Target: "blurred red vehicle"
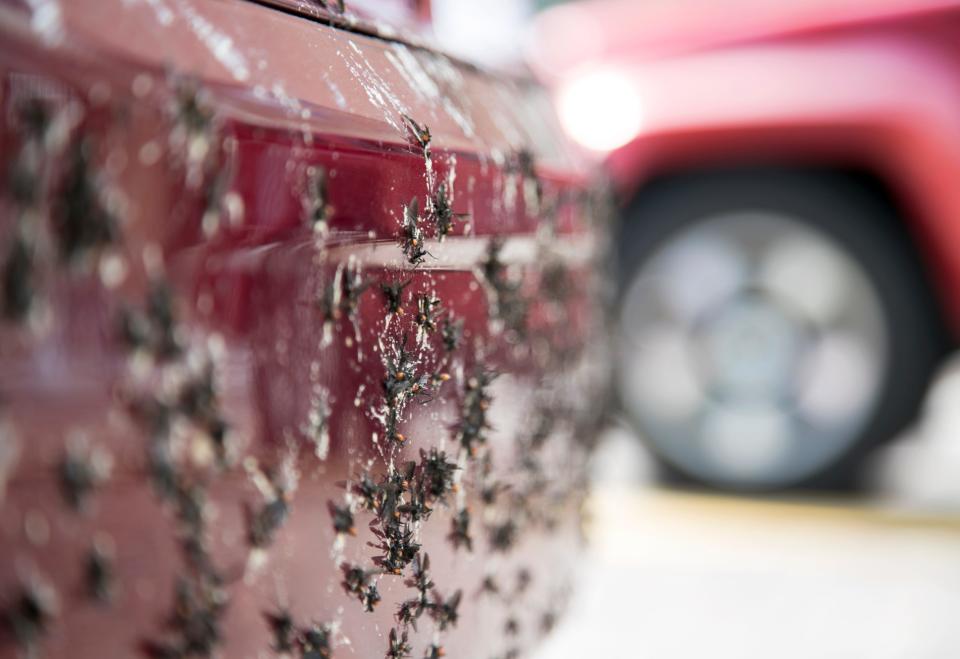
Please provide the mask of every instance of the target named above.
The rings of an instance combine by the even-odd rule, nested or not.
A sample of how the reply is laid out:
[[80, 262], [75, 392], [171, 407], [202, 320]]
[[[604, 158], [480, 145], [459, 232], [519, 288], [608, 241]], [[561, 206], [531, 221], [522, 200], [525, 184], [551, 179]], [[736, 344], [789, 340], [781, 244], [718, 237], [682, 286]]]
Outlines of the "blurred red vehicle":
[[621, 268], [619, 389], [624, 408], [670, 472], [716, 486], [746, 489], [849, 484], [869, 449], [896, 433], [916, 415], [932, 373], [956, 342], [960, 321], [960, 4], [942, 0], [655, 2], [601, 0], [560, 6], [540, 18], [535, 58], [543, 73], [556, 84], [559, 115], [570, 136], [602, 157], [624, 200], [625, 216], [619, 243]]
[[0, 3], [0, 505], [0, 656], [129, 657], [515, 656], [552, 628], [576, 562], [585, 461], [601, 406], [606, 362], [594, 260], [604, 245], [603, 204], [585, 165], [562, 140], [546, 91], [527, 79], [488, 72], [439, 53], [419, 41], [429, 14], [427, 2], [266, 0], [6, 0]]

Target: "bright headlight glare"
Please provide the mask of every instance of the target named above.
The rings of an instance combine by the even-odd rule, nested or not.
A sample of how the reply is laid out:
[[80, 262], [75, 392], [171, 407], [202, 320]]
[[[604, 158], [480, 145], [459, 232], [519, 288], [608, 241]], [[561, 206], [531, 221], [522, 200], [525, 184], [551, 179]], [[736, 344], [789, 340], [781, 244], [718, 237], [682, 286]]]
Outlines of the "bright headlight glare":
[[596, 151], [609, 151], [624, 145], [636, 136], [642, 127], [642, 104], [637, 84], [623, 73], [612, 69], [593, 69], [575, 75], [560, 87], [557, 97], [557, 108], [562, 125], [572, 139], [587, 148]]

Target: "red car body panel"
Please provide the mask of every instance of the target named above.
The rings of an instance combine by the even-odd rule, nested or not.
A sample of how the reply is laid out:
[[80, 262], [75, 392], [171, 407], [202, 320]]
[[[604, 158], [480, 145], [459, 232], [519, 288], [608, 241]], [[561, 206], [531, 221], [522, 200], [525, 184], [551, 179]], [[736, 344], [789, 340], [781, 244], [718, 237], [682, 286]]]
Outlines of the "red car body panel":
[[[588, 170], [562, 144], [545, 93], [528, 81], [499, 77], [393, 38], [373, 13], [331, 17], [236, 0], [130, 2], [91, 0], [0, 5], [3, 173], [13, 182], [21, 166], [37, 172], [22, 200], [11, 182], [0, 203], [0, 246], [26, 240], [34, 251], [26, 319], [0, 321], [0, 432], [2, 439], [0, 589], [6, 622], [0, 657], [36, 650], [44, 656], [107, 657], [176, 649], [184, 656], [272, 656], [277, 642], [265, 616], [289, 609], [295, 646], [310, 624], [331, 625], [335, 656], [382, 656], [392, 629], [408, 631], [417, 657], [436, 641], [452, 656], [483, 656], [530, 646], [553, 621], [577, 556], [578, 510], [585, 457], [604, 386], [600, 304], [592, 264], [604, 241]], [[386, 520], [350, 491], [364, 472], [379, 480], [415, 461], [420, 485], [429, 449], [442, 449], [457, 466], [456, 486], [434, 504], [430, 520], [410, 525], [432, 562], [433, 588], [418, 630], [396, 621], [397, 607], [411, 596], [411, 563], [375, 578], [382, 601], [371, 615], [344, 588], [344, 564], [371, 568]], [[79, 513], [63, 502], [72, 485], [63, 472], [72, 451], [109, 456], [113, 473]], [[452, 228], [444, 239], [429, 225], [419, 239], [429, 251], [415, 268], [406, 257], [405, 209], [416, 198], [425, 219], [444, 184], [451, 204]], [[406, 398], [392, 427], [388, 392], [404, 348], [426, 396]], [[90, 599], [90, 546], [110, 557], [112, 602]], [[59, 594], [45, 624], [29, 627], [22, 595], [47, 584]], [[268, 503], [290, 499], [289, 511], [264, 542], [251, 539]], [[470, 406], [487, 420], [474, 456], [460, 443]], [[158, 451], [172, 452], [174, 499], [156, 494]], [[96, 217], [101, 204], [115, 219], [110, 240], [68, 222]], [[453, 516], [470, 510], [473, 551], [451, 542]], [[22, 106], [39, 100], [51, 116], [33, 139]], [[407, 283], [401, 313], [388, 313], [380, 284]], [[356, 537], [333, 528], [329, 504], [352, 508]], [[460, 590], [463, 603], [457, 624], [443, 621], [440, 604]], [[463, 322], [461, 345], [448, 348], [438, 326], [445, 320]], [[421, 295], [442, 300], [435, 330], [426, 326], [431, 310], [417, 307]], [[6, 311], [20, 282], [5, 255]], [[157, 347], [165, 321], [178, 350]], [[227, 420], [226, 449], [213, 440], [220, 418]], [[207, 590], [229, 599], [225, 607], [202, 601]], [[211, 647], [183, 649], [199, 633]], [[217, 564], [215, 588], [202, 565]], [[486, 387], [476, 384], [492, 371], [501, 374]], [[429, 149], [416, 142], [427, 124]], [[490, 575], [500, 592], [481, 587]], [[410, 504], [412, 478], [400, 500]], [[493, 400], [470, 398], [480, 388]], [[520, 631], [503, 636], [512, 620]]]
[[[545, 18], [541, 32], [549, 74], [563, 78], [576, 66], [608, 67], [630, 76], [639, 88], [643, 104], [643, 128], [634, 140], [606, 155], [610, 173], [627, 199], [651, 176], [700, 167], [745, 165], [854, 167], [873, 173], [890, 189], [920, 247], [950, 324], [960, 333], [960, 241], [960, 185], [960, 26], [960, 5], [952, 1], [890, 0], [879, 2], [838, 2], [768, 3], [746, 0], [732, 3], [662, 3], [598, 2], [562, 8]], [[587, 36], [578, 62], [561, 56], [575, 26]]]

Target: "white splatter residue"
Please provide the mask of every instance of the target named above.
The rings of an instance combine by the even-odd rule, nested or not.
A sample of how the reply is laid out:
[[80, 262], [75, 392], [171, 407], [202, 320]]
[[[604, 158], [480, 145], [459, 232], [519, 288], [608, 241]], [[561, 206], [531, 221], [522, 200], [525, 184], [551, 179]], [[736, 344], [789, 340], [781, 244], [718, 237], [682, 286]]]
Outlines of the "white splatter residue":
[[409, 110], [392, 91], [389, 85], [363, 55], [361, 50], [353, 41], [349, 41], [350, 52], [346, 57], [342, 51], [337, 51], [338, 56], [342, 57], [354, 78], [358, 81], [366, 94], [371, 104], [382, 112], [386, 122], [401, 133], [405, 131], [403, 124], [399, 119], [400, 115], [407, 114]]
[[327, 459], [329, 452], [329, 416], [330, 412], [327, 393], [321, 388], [316, 387], [317, 391], [315, 396], [311, 403], [306, 423], [302, 430], [314, 446], [314, 452], [317, 458], [322, 461]]
[[[143, 0], [147, 6], [153, 10], [155, 18], [161, 25], [166, 26], [171, 25], [174, 20], [174, 12], [161, 0]], [[128, 4], [135, 4], [142, 0], [124, 0]]]
[[31, 28], [42, 37], [45, 42], [52, 45], [62, 41], [64, 34], [62, 12], [58, 0], [25, 0], [31, 12]]
[[185, 0], [180, 0], [178, 4], [181, 13], [187, 21], [191, 29], [212, 54], [231, 74], [238, 81], [246, 81], [250, 75], [250, 70], [245, 57], [239, 51], [231, 38], [216, 28], [213, 24], [200, 14]]
[[384, 52], [387, 58], [404, 79], [413, 91], [426, 100], [436, 100], [441, 94], [438, 86], [407, 47], [399, 43], [393, 43], [390, 51]]
[[335, 82], [330, 78], [329, 73], [324, 72], [323, 77], [324, 83], [333, 95], [334, 101], [339, 109], [346, 109], [347, 105], [346, 99], [342, 92]]

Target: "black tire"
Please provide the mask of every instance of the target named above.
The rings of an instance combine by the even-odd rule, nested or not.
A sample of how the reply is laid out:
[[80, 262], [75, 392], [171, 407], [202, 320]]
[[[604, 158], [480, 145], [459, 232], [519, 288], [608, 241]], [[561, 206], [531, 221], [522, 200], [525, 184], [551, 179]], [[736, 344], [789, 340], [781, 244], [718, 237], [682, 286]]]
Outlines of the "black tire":
[[885, 372], [873, 410], [848, 448], [823, 468], [793, 481], [763, 484], [705, 480], [674, 460], [667, 459], [649, 437], [649, 427], [621, 396], [624, 412], [656, 455], [669, 482], [746, 492], [785, 490], [794, 488], [845, 489], [856, 487], [864, 459], [873, 448], [897, 434], [916, 417], [935, 369], [945, 354], [946, 341], [941, 317], [922, 268], [911, 247], [910, 240], [894, 210], [868, 186], [851, 177], [820, 173], [742, 170], [728, 172], [686, 175], [657, 180], [645, 187], [626, 211], [618, 244], [620, 302], [636, 274], [664, 242], [710, 215], [749, 210], [782, 212], [825, 233], [862, 268], [878, 295], [888, 336]]

